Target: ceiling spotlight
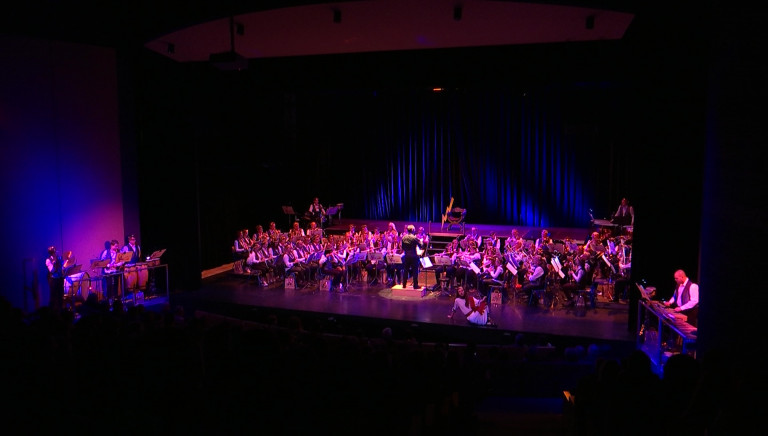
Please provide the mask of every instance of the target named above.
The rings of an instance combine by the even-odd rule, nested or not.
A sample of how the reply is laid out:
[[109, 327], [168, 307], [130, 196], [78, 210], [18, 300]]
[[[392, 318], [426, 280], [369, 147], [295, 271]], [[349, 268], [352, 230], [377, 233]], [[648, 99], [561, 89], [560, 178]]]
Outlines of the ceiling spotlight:
[[171, 55], [175, 54], [175, 45], [172, 43], [167, 43], [167, 45], [166, 50], [167, 54]]
[[333, 9], [333, 22], [339, 24], [337, 23], [341, 23], [342, 17], [341, 11], [338, 9]]
[[461, 5], [455, 5], [453, 11], [453, 19], [456, 21], [460, 21], [462, 18], [463, 11]]
[[241, 23], [235, 23], [235, 31], [237, 35], [242, 36], [244, 35], [244, 25]]

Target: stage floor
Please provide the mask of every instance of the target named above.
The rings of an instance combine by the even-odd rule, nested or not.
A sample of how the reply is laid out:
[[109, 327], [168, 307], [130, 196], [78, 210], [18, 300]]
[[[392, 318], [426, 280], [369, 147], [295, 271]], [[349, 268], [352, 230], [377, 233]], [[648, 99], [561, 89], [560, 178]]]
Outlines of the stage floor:
[[[512, 298], [505, 305], [491, 306], [490, 315], [496, 327], [470, 325], [462, 316], [447, 318], [453, 303], [453, 297], [440, 292], [426, 291], [423, 296], [396, 296], [389, 287], [352, 281], [345, 292], [319, 290], [317, 286], [300, 289], [285, 289], [281, 281], [266, 287], [259, 287], [255, 280], [229, 273], [222, 273], [204, 280], [200, 290], [171, 294], [171, 305], [184, 307], [188, 314], [198, 310], [244, 320], [263, 322], [270, 317], [278, 317], [282, 321], [294, 314], [300, 314], [302, 319], [310, 318], [328, 328], [328, 323], [341, 324], [369, 325], [374, 335], [384, 327], [401, 330], [420, 331], [449, 342], [508, 343], [519, 333], [566, 338], [582, 338], [586, 345], [592, 340], [634, 343], [634, 335], [628, 325], [628, 306], [626, 302], [613, 303], [599, 296], [596, 308], [576, 309], [557, 303], [554, 307], [532, 306]], [[435, 275], [422, 273], [419, 283], [430, 287], [435, 284]]]

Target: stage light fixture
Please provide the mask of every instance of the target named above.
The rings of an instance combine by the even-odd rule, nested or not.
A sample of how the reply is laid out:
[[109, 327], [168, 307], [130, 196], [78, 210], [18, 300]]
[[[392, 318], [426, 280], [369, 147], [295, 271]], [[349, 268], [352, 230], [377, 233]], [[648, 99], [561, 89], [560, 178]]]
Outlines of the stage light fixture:
[[339, 24], [337, 23], [341, 23], [342, 17], [341, 10], [337, 9], [334, 9], [333, 12], [333, 22]]
[[244, 25], [241, 23], [235, 23], [235, 30], [237, 35], [242, 36], [244, 35]]
[[172, 43], [167, 43], [167, 47], [166, 50], [167, 54], [171, 55], [175, 54], [175, 45]]

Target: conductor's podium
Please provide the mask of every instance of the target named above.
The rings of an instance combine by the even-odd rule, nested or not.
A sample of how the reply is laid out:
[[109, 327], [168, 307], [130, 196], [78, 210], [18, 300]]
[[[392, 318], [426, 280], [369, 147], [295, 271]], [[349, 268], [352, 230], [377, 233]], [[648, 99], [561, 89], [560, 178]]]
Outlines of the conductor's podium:
[[396, 285], [391, 288], [393, 298], [394, 297], [424, 298], [428, 293], [427, 287], [422, 287], [415, 289], [411, 286], [405, 287], [405, 288], [401, 285]]

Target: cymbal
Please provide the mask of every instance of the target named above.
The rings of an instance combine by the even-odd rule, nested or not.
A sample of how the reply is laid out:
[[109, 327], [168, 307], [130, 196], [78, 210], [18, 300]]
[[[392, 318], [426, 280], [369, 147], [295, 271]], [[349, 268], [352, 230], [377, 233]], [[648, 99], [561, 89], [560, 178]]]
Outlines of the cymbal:
[[73, 255], [72, 251], [68, 251], [64, 254], [66, 259], [63, 265], [64, 269], [72, 266], [76, 264], [76, 259]]

